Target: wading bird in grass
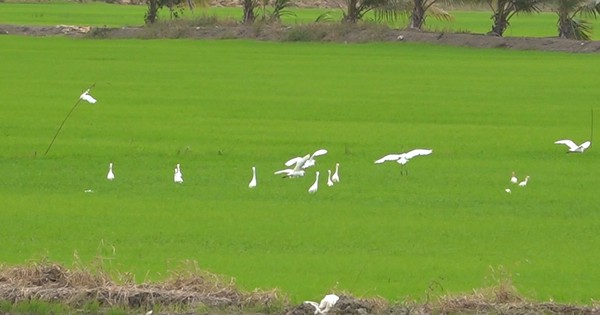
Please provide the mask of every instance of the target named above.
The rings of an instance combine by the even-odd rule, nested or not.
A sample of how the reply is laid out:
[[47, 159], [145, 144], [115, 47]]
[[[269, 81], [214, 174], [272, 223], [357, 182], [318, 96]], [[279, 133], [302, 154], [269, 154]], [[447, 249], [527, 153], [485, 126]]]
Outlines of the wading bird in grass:
[[83, 100], [84, 100], [92, 104], [94, 104], [98, 101], [96, 99], [89, 94], [90, 90], [91, 89], [88, 89], [80, 95], [80, 99]]
[[311, 305], [315, 308], [315, 312], [314, 313], [315, 315], [320, 314], [325, 314], [336, 304], [339, 299], [338, 295], [332, 294], [328, 294], [330, 295], [327, 295], [322, 299], [320, 303], [318, 303], [311, 301], [306, 301], [303, 303]]
[[516, 176], [514, 170], [510, 179], [511, 184], [512, 183], [515, 184], [519, 181], [518, 180]]
[[526, 178], [518, 184], [518, 186], [523, 187], [525, 187], [527, 184], [530, 177], [531, 176], [526, 176]]
[[253, 166], [252, 169], [252, 178], [248, 186], [250, 187], [248, 188], [252, 188], [256, 187], [257, 183], [256, 174], [255, 166]]
[[580, 145], [578, 145], [571, 140], [566, 139], [564, 140], [560, 140], [553, 142], [556, 144], [563, 144], [569, 147], [567, 153], [582, 153], [591, 146], [591, 141], [587, 141], [583, 143]]
[[328, 170], [328, 176], [327, 185], [330, 187], [334, 185], [334, 182], [332, 180], [331, 170]]
[[339, 177], [339, 163], [336, 163], [336, 166], [335, 171], [331, 178], [331, 180], [335, 183], [339, 182], [340, 178]]
[[302, 167], [306, 161], [310, 158], [310, 157], [309, 153], [303, 157], [297, 157], [290, 160], [286, 162], [286, 166], [290, 167], [295, 164], [294, 168], [281, 170], [274, 172], [274, 174], [284, 174], [284, 177], [293, 178], [300, 177], [304, 176], [305, 172], [302, 168]]
[[506, 193], [511, 193], [511, 189], [507, 188], [505, 190]]
[[[395, 154], [389, 154], [375, 161], [375, 164], [379, 164], [383, 163], [387, 161], [395, 161], [401, 165], [407, 175], [407, 171], [403, 168], [408, 162], [412, 158], [417, 156], [428, 155], [432, 153], [432, 149], [415, 149], [405, 153]], [[402, 175], [402, 169], [401, 173]]]
[[115, 176], [113, 172], [113, 163], [111, 163], [113, 162], [109, 163], [109, 170], [107, 175], [107, 179], [110, 180], [114, 180], [115, 178]]
[[317, 192], [318, 188], [319, 175], [320, 175], [319, 171], [316, 171], [316, 177], [315, 182], [311, 186], [308, 191], [308, 192], [312, 194]]
[[183, 176], [181, 172], [180, 165], [181, 164], [177, 164], [175, 169], [174, 170], [174, 182], [177, 183], [183, 183]]

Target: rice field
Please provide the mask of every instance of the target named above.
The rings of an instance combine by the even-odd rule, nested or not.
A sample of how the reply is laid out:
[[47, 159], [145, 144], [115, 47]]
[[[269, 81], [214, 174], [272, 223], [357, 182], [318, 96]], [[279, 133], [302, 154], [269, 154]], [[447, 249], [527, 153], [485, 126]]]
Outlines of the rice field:
[[[354, 44], [280, 43], [233, 40], [97, 40], [1, 36], [0, 41], [0, 137], [0, 175], [2, 263], [12, 265], [43, 257], [69, 265], [78, 258], [90, 265], [99, 259], [112, 272], [132, 272], [138, 281], [160, 280], [187, 260], [196, 260], [202, 269], [236, 278], [242, 288], [279, 288], [295, 301], [320, 298], [325, 292], [346, 290], [360, 296], [382, 296], [391, 300], [424, 299], [431, 288], [438, 294], [467, 292], [509, 277], [521, 293], [531, 299], [585, 304], [597, 299], [598, 255], [598, 155], [594, 147], [583, 154], [565, 154], [566, 147], [553, 144], [556, 139], [590, 140], [590, 115], [598, 97], [595, 80], [600, 66], [599, 55], [488, 50], [391, 43]], [[303, 178], [286, 179], [273, 175], [289, 159], [321, 148], [329, 150]], [[415, 148], [432, 148], [433, 155], [413, 158], [407, 165], [408, 175], [401, 176], [399, 165], [372, 163], [385, 154], [403, 152]], [[94, 82], [95, 105], [81, 103], [69, 118], [48, 155], [43, 154], [62, 120], [85, 89]], [[317, 170], [323, 173], [340, 163], [340, 183], [328, 188], [322, 176], [317, 194], [307, 194]], [[512, 170], [520, 177], [532, 176], [524, 189], [508, 183]], [[173, 167], [180, 162], [185, 183], [173, 184]], [[257, 167], [258, 187], [248, 189], [252, 165]], [[109, 162], [114, 162], [115, 181], [106, 181]]]

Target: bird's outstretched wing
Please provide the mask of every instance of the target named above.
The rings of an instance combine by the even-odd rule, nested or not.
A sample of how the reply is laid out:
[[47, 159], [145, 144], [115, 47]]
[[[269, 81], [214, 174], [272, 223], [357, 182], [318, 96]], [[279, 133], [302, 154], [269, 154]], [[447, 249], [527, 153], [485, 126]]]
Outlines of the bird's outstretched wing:
[[404, 154], [404, 153], [402, 154], [389, 154], [375, 161], [375, 164], [380, 164], [387, 161], [395, 161], [401, 158]]
[[587, 141], [582, 144], [581, 145], [581, 146], [584, 150], [590, 147], [591, 146], [591, 142], [589, 141]]
[[320, 149], [316, 151], [309, 157], [312, 158], [313, 158], [317, 156], [321, 156], [326, 154], [329, 152], [325, 149]]
[[563, 144], [568, 146], [570, 150], [574, 150], [579, 146], [576, 144], [571, 140], [566, 139], [564, 140], [560, 140], [553, 142], [556, 144]]
[[429, 149], [415, 149], [405, 153], [405, 157], [406, 159], [410, 159], [416, 156], [427, 155], [431, 154], [433, 150]]

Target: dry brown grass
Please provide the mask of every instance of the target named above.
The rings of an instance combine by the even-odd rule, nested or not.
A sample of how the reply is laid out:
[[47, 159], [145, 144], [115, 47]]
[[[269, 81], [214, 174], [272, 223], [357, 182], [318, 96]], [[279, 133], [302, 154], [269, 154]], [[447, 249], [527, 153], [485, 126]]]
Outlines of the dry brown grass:
[[[102, 260], [87, 268], [78, 263], [69, 269], [59, 264], [43, 260], [23, 266], [0, 266], [0, 301], [8, 301], [15, 304], [25, 301], [39, 301], [60, 303], [76, 309], [89, 304], [97, 304], [103, 307], [116, 307], [137, 310], [159, 309], [166, 310], [171, 314], [177, 312], [190, 314], [190, 310], [204, 309], [203, 313], [209, 313], [313, 315], [315, 310], [307, 304], [292, 305], [287, 297], [276, 290], [267, 291], [259, 290], [248, 292], [238, 289], [234, 279], [201, 270], [195, 261], [186, 261], [175, 271], [171, 272], [166, 280], [158, 283], [150, 283], [136, 284], [132, 276], [127, 274], [117, 275], [116, 280], [103, 270]], [[585, 315], [600, 314], [600, 305], [596, 304], [590, 306], [561, 304], [553, 302], [535, 302], [529, 301], [519, 294], [508, 277], [487, 288], [474, 290], [467, 294], [452, 295], [448, 294], [438, 296], [430, 291], [426, 302], [407, 301], [392, 304], [380, 297], [356, 298], [351, 293], [335, 290], [341, 298], [329, 314], [334, 315], [355, 315], [378, 314], [394, 315], [463, 314], [499, 314], [514, 315], [537, 314], [570, 314]]]
[[96, 302], [102, 306], [151, 309], [157, 305], [164, 307], [189, 308], [204, 307], [224, 309], [237, 309], [270, 310], [285, 304], [288, 300], [276, 290], [245, 292], [238, 289], [233, 279], [228, 279], [196, 268], [182, 272], [174, 272], [166, 281], [159, 283], [134, 284], [127, 276], [125, 283], [117, 283], [103, 270], [90, 271], [77, 267], [70, 270], [58, 264], [45, 261], [31, 263], [26, 266], [0, 266], [0, 300], [16, 303], [23, 301], [37, 300], [49, 302], [60, 302], [73, 307], [79, 307], [87, 303]]

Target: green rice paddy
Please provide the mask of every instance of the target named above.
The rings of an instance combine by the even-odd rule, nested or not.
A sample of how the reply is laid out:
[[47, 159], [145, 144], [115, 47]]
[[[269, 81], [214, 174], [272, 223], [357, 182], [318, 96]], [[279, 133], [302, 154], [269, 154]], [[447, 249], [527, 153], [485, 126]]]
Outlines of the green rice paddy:
[[[0, 41], [0, 137], [1, 262], [13, 265], [42, 257], [70, 265], [76, 254], [86, 264], [101, 256], [110, 271], [132, 272], [138, 281], [160, 280], [187, 260], [196, 260], [201, 268], [236, 278], [242, 288], [279, 288], [297, 301], [316, 299], [332, 290], [346, 290], [358, 295], [423, 299], [433, 283], [437, 293], [458, 293], [495, 284], [498, 278], [510, 277], [520, 292], [531, 299], [586, 303], [597, 299], [599, 247], [598, 154], [594, 146], [585, 154], [565, 154], [566, 149], [552, 142], [567, 137], [579, 142], [590, 139], [590, 114], [598, 99], [596, 79], [600, 66], [599, 55], [471, 49], [400, 43], [347, 45], [341, 44], [182, 40], [97, 40], [1, 36]], [[304, 178], [286, 179], [273, 175], [288, 159], [321, 148], [330, 150]], [[373, 161], [388, 153], [402, 152], [415, 148], [433, 148], [432, 156], [414, 158], [407, 166], [408, 176], [400, 176], [397, 164], [374, 165]], [[47, 156], [43, 155], [57, 127], [85, 88], [95, 82], [96, 105], [81, 103], [67, 122]], [[318, 169], [324, 174], [339, 161], [341, 183], [327, 188], [324, 178], [316, 195], [306, 193]], [[512, 171], [532, 178], [526, 188], [515, 187], [508, 182]], [[181, 186], [172, 182], [174, 164], [181, 163], [185, 181]], [[116, 181], [105, 180], [108, 162], [115, 163]], [[250, 191], [251, 166], [257, 166], [258, 187]]]

